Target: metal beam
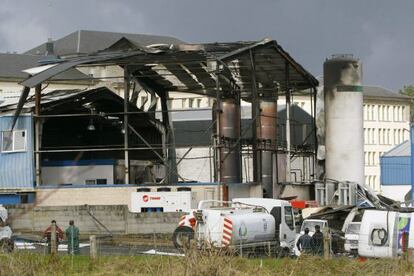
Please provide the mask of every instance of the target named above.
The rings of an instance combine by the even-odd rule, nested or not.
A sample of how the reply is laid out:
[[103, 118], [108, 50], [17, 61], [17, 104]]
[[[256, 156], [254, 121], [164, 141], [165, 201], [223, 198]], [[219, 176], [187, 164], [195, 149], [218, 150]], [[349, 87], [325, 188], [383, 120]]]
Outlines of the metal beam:
[[123, 124], [124, 136], [124, 156], [125, 168], [124, 172], [125, 174], [125, 178], [124, 180], [125, 184], [130, 184], [129, 160], [129, 154], [128, 150], [129, 146], [129, 117], [128, 113], [129, 101], [130, 79], [128, 68], [129, 67], [125, 66], [124, 71], [124, 120]]
[[291, 148], [290, 127], [290, 116], [291, 98], [290, 83], [289, 68], [289, 64], [286, 60], [285, 65], [285, 83], [286, 95], [285, 93], [286, 101], [286, 156], [286, 181], [289, 182], [291, 181]]
[[39, 117], [41, 113], [41, 84], [40, 84], [35, 87], [35, 116], [36, 114], [35, 121], [35, 167], [36, 183], [36, 187], [39, 187], [41, 184], [41, 155], [39, 151], [40, 151], [41, 139], [41, 120], [43, 120]]
[[[164, 90], [165, 91], [160, 92], [162, 112], [162, 122], [164, 126], [165, 132], [165, 141], [168, 145], [167, 152], [167, 159], [165, 163], [167, 168], [166, 177], [163, 181], [170, 185], [178, 183], [178, 170], [176, 160], [176, 156], [175, 139], [172, 124], [172, 119], [168, 111], [168, 104], [169, 92]], [[183, 181], [185, 180], [181, 177], [180, 177]]]
[[254, 53], [251, 48], [249, 51], [250, 57], [250, 64], [252, 84], [252, 101], [251, 106], [252, 114], [252, 118], [254, 118], [252, 122], [252, 139], [253, 161], [253, 182], [257, 183], [261, 183], [261, 160], [260, 153], [258, 149], [257, 141], [258, 137], [257, 132], [258, 126], [260, 126], [260, 109], [258, 95], [256, 77], [255, 64]]
[[216, 96], [216, 111], [215, 109], [216, 115], [215, 117], [216, 121], [216, 146], [215, 150], [216, 154], [216, 177], [215, 181], [217, 182], [218, 186], [218, 198], [222, 200], [226, 201], [225, 196], [225, 189], [224, 184], [221, 180], [222, 174], [222, 163], [223, 161], [221, 155], [221, 149], [222, 145], [221, 132], [220, 116], [222, 111], [221, 108], [220, 84], [220, 80], [219, 76], [220, 72], [219, 66], [217, 60], [215, 63], [215, 74]]

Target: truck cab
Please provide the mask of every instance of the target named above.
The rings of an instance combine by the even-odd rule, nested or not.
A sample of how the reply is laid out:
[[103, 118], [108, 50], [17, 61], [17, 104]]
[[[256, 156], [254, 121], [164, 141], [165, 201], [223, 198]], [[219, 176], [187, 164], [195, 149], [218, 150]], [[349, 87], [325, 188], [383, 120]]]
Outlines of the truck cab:
[[344, 250], [349, 253], [356, 255], [358, 254], [358, 245], [359, 235], [361, 224], [360, 222], [351, 222], [347, 224], [345, 231], [345, 239]]

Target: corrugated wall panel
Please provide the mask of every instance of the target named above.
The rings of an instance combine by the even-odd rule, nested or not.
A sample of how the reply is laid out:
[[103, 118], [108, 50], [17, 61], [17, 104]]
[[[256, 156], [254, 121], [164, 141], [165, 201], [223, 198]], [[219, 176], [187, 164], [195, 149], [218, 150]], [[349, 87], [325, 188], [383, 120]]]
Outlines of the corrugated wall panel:
[[[16, 130], [26, 130], [27, 137], [26, 138], [26, 151], [22, 152], [6, 153], [0, 152], [0, 189], [11, 189], [34, 188], [34, 156], [33, 151], [34, 147], [33, 134], [34, 133], [32, 116], [20, 116], [15, 127]], [[11, 124], [14, 116], [2, 116], [0, 119], [0, 131], [10, 130]]]
[[380, 158], [381, 174], [381, 185], [411, 185], [411, 175], [410, 156], [387, 156]]

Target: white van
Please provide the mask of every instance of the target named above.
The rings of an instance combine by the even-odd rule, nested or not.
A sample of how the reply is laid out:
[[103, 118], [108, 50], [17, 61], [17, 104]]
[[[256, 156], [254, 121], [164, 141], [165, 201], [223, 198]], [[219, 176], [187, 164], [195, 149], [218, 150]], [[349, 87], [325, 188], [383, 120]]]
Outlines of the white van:
[[400, 212], [384, 210], [366, 210], [362, 218], [358, 243], [358, 254], [365, 257], [386, 258], [393, 258], [401, 255], [405, 246], [409, 248], [414, 248], [414, 238], [412, 240], [414, 228], [414, 220], [412, 212]]

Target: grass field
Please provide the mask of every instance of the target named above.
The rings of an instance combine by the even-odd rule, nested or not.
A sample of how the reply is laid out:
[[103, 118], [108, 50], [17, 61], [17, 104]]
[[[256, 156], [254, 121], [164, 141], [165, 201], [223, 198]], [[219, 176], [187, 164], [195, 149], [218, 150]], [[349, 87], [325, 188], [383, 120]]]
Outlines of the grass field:
[[414, 263], [401, 260], [369, 260], [362, 262], [352, 259], [344, 259], [325, 260], [314, 257], [308, 257], [296, 259], [249, 259], [237, 257], [222, 256], [215, 254], [210, 255], [194, 253], [184, 257], [148, 256], [120, 257], [101, 257], [96, 260], [91, 260], [85, 256], [61, 256], [57, 257], [38, 255], [31, 253], [15, 253], [8, 255], [0, 255], [0, 275], [124, 275], [251, 275], [361, 275], [414, 275]]

